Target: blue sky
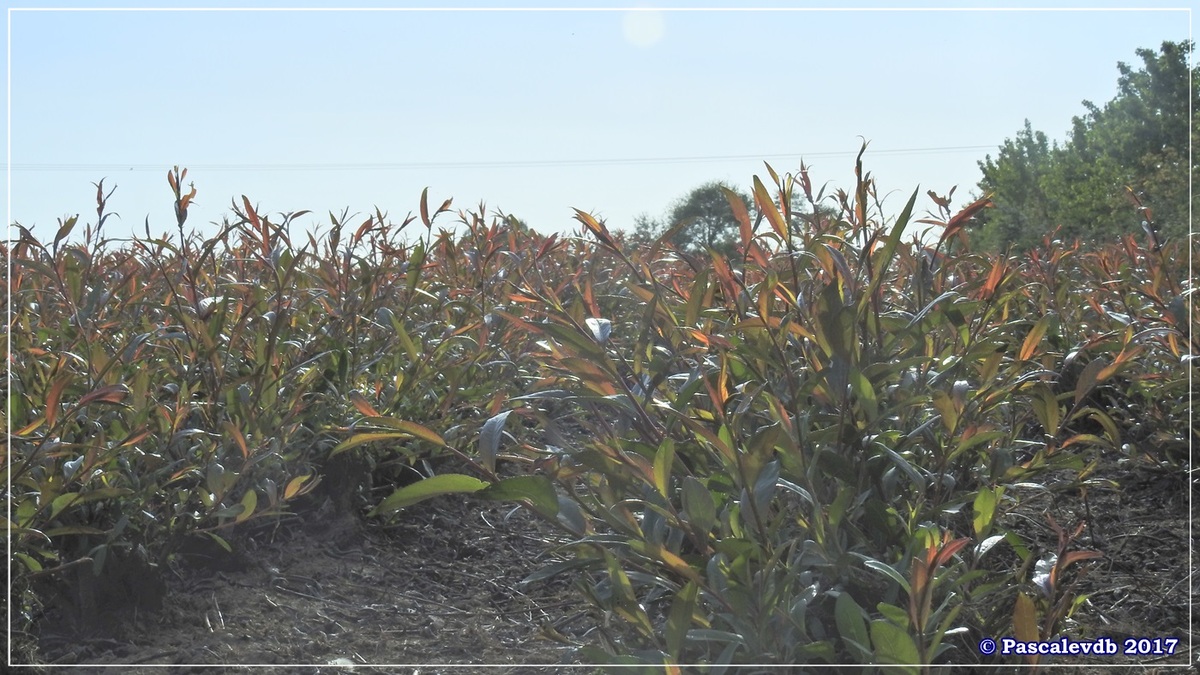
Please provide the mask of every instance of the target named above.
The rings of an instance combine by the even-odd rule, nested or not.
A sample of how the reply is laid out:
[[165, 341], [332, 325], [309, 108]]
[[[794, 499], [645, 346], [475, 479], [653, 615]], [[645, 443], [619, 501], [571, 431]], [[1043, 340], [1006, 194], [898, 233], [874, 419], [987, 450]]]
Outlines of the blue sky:
[[[397, 222], [417, 209], [422, 188], [429, 187], [431, 203], [453, 196], [455, 209], [487, 205], [523, 219], [542, 231], [576, 231], [572, 206], [598, 214], [614, 228], [630, 227], [638, 214], [661, 215], [674, 200], [706, 180], [724, 180], [745, 188], [768, 160], [781, 175], [806, 161], [817, 184], [848, 188], [861, 137], [871, 142], [865, 159], [894, 215], [917, 185], [943, 194], [955, 185], [960, 206], [977, 190], [978, 162], [1021, 129], [1025, 119], [1054, 138], [1063, 138], [1084, 99], [1102, 103], [1116, 95], [1117, 61], [1140, 65], [1135, 49], [1191, 36], [1188, 11], [1044, 11], [1047, 5], [1014, 11], [886, 11], [917, 5], [865, 2], [863, 11], [671, 11], [681, 3], [656, 3], [663, 11], [9, 11], [9, 218], [49, 240], [59, 217], [79, 213], [81, 222], [95, 221], [94, 180], [117, 186], [109, 207], [122, 217], [105, 225], [110, 237], [142, 232], [148, 217], [152, 234], [175, 231], [167, 169], [186, 165], [198, 191], [187, 225], [208, 231], [243, 193], [265, 213], [311, 209], [298, 224], [326, 226], [329, 211], [365, 214], [379, 207]], [[820, 8], [800, 0], [759, 7]], [[686, 7], [721, 7], [697, 0]]]

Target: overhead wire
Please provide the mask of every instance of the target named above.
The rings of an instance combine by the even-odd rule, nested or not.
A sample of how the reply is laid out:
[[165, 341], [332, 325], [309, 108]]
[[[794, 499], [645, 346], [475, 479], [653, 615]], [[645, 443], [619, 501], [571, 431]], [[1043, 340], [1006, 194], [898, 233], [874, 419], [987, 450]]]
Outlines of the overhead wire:
[[[858, 151], [828, 151], [805, 153], [777, 153], [637, 158], [610, 158], [535, 160], [486, 160], [435, 162], [323, 163], [249, 163], [189, 164], [190, 170], [223, 171], [369, 171], [392, 170], [513, 168], [529, 168], [587, 166], [617, 166], [760, 160], [783, 158], [806, 158], [848, 156], [856, 155]], [[156, 164], [77, 163], [12, 163], [11, 171], [161, 171], [164, 166]], [[869, 150], [872, 156], [921, 155], [979, 151], [994, 148], [990, 145]]]

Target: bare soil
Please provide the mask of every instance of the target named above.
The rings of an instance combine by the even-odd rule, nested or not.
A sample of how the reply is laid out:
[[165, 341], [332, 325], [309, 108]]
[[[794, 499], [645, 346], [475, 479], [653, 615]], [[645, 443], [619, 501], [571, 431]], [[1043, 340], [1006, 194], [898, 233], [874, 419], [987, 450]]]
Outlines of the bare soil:
[[100, 627], [87, 635], [53, 629], [73, 625], [63, 610], [43, 617], [38, 659], [54, 672], [56, 665], [91, 664], [97, 668], [71, 668], [71, 673], [124, 671], [103, 666], [159, 665], [163, 668], [138, 668], [138, 673], [213, 672], [264, 672], [250, 665], [278, 665], [286, 673], [336, 673], [404, 672], [507, 673], [559, 671], [572, 663], [571, 641], [582, 641], [596, 619], [564, 579], [521, 585], [526, 576], [554, 560], [546, 555], [553, 532], [522, 509], [443, 496], [412, 507], [398, 526], [363, 526], [356, 518], [313, 512], [237, 538], [234, 557], [219, 550], [196, 554], [170, 574], [162, 611], [140, 611], [119, 624]]
[[[309, 673], [466, 673], [595, 672], [575, 661], [573, 646], [597, 643], [605, 622], [562, 577], [527, 585], [520, 583], [529, 574], [556, 560], [551, 550], [557, 532], [522, 509], [445, 496], [410, 508], [398, 525], [365, 524], [355, 516], [315, 510], [244, 534], [234, 543], [238, 555], [196, 552], [168, 575], [160, 611], [144, 610], [81, 631], [69, 619], [69, 607], [50, 607], [42, 618], [35, 656], [42, 672], [60, 672], [66, 664], [89, 664], [70, 673], [124, 672], [137, 663], [140, 673], [251, 672], [251, 665], [279, 666], [264, 672]], [[1075, 565], [1065, 581], [1090, 597], [1062, 628], [1075, 639], [1179, 637], [1179, 650], [1172, 656], [1054, 659], [1040, 672], [1099, 673], [1184, 673], [1198, 656], [1188, 651], [1198, 634], [1190, 603], [1200, 585], [1191, 572], [1189, 512], [1198, 481], [1187, 473], [1134, 462], [1110, 455], [1096, 475], [1111, 482], [1080, 489], [1030, 491], [1014, 525], [1042, 556], [1055, 549], [1056, 537], [1045, 516], [1049, 512], [1066, 528], [1083, 519], [1090, 524], [1072, 548], [1102, 551], [1104, 558]]]
[[[1065, 530], [1082, 521], [1088, 524], [1071, 549], [1100, 551], [1104, 557], [1083, 563], [1063, 581], [1076, 583], [1075, 592], [1089, 596], [1065, 627], [1069, 636], [1081, 640], [1109, 637], [1123, 647], [1128, 639], [1179, 638], [1176, 654], [1134, 656], [1057, 658], [1050, 663], [1078, 666], [1083, 664], [1106, 665], [1094, 672], [1174, 673], [1200, 672], [1196, 666], [1200, 651], [1200, 617], [1192, 614], [1192, 603], [1200, 589], [1200, 578], [1195, 577], [1195, 533], [1190, 526], [1189, 510], [1200, 506], [1200, 481], [1188, 471], [1168, 469], [1118, 456], [1115, 452], [1104, 458], [1095, 476], [1110, 485], [1095, 484], [1086, 490], [1072, 490], [1025, 503], [1031, 513], [1019, 515], [1042, 531], [1036, 539], [1044, 550], [1054, 551], [1058, 538], [1037, 508], [1043, 504]], [[1093, 669], [1071, 669], [1073, 673], [1088, 672]], [[1192, 664], [1180, 668], [1173, 664]]]

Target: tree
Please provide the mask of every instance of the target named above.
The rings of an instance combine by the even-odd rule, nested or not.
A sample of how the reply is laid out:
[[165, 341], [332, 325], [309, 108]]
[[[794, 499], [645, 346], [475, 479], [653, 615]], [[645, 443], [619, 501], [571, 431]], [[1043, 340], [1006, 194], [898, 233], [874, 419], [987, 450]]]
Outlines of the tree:
[[1151, 209], [1159, 232], [1168, 237], [1184, 236], [1188, 229], [1188, 146], [1195, 138], [1189, 136], [1188, 100], [1200, 120], [1200, 70], [1189, 92], [1187, 58], [1193, 46], [1189, 43], [1164, 42], [1158, 52], [1144, 48], [1136, 51], [1143, 63], [1139, 71], [1119, 62], [1118, 95], [1102, 107], [1083, 101], [1087, 114], [1073, 118], [1071, 132], [1061, 144], [1048, 142], [1045, 133], [1032, 131], [1028, 122], [1015, 139], [1006, 139], [994, 161], [990, 155], [978, 165], [984, 174], [978, 188], [992, 195], [996, 207], [981, 216], [976, 243], [986, 248], [1035, 246], [1045, 233], [1059, 226], [1064, 237], [1091, 240], [1112, 239], [1141, 228], [1140, 217], [1130, 198], [1129, 190]]
[[1041, 227], [1053, 220], [1051, 204], [1043, 186], [1053, 161], [1051, 147], [1045, 133], [1033, 131], [1027, 119], [1024, 128], [1014, 139], [1006, 139], [995, 162], [988, 156], [985, 163], [979, 163], [985, 176], [979, 187], [994, 196], [995, 209], [980, 215], [980, 222], [987, 223], [976, 243], [984, 248], [997, 248], [1022, 237], [1022, 233]]
[[687, 195], [674, 203], [662, 221], [652, 219], [645, 215], [639, 216], [635, 222], [635, 231], [632, 238], [636, 241], [651, 241], [681, 222], [684, 226], [672, 236], [671, 242], [682, 251], [692, 254], [701, 254], [713, 249], [729, 256], [736, 251], [740, 242], [740, 230], [727, 198], [722, 188], [731, 189], [751, 208], [753, 201], [749, 196], [721, 181], [710, 181], [694, 189]]

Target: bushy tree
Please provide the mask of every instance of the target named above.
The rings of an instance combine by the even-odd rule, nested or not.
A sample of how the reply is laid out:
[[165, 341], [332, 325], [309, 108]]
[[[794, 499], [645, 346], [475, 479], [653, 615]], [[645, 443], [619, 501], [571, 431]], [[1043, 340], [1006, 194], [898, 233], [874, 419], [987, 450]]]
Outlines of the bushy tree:
[[662, 220], [653, 219], [643, 214], [635, 220], [634, 241], [651, 241], [678, 225], [683, 224], [670, 239], [679, 250], [693, 254], [705, 253], [711, 249], [729, 255], [735, 252], [740, 241], [739, 227], [723, 188], [734, 190], [751, 209], [754, 202], [749, 196], [721, 181], [709, 181], [695, 188], [686, 195], [674, 202]]
[[1061, 143], [1049, 141], [1044, 133], [1032, 130], [1028, 122], [1015, 139], [1006, 139], [995, 160], [989, 155], [979, 165], [984, 175], [978, 188], [993, 195], [996, 208], [983, 213], [975, 243], [988, 248], [1035, 246], [1045, 233], [1059, 226], [1063, 237], [1092, 241], [1111, 240], [1142, 227], [1130, 193], [1150, 208], [1160, 237], [1182, 237], [1188, 232], [1188, 146], [1195, 138], [1189, 136], [1189, 94], [1194, 113], [1200, 119], [1200, 70], [1188, 89], [1188, 57], [1192, 44], [1164, 42], [1158, 52], [1140, 48], [1136, 53], [1143, 61], [1141, 70], [1119, 62], [1118, 96], [1101, 107], [1084, 100], [1087, 114], [1075, 117], [1068, 137]]

